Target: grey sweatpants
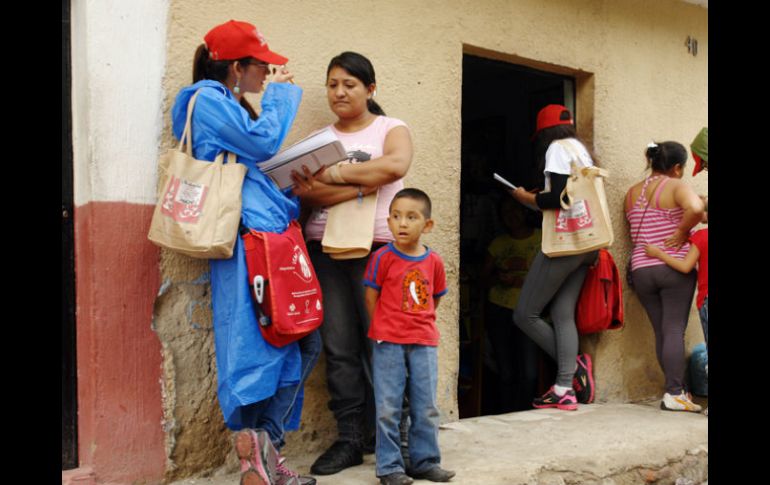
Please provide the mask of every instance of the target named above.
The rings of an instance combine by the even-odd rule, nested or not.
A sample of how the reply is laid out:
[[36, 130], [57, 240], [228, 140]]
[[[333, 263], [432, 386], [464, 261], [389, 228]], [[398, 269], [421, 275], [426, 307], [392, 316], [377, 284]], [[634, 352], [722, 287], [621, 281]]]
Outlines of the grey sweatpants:
[[665, 376], [665, 390], [671, 394], [679, 394], [683, 390], [685, 366], [684, 337], [697, 280], [697, 273], [693, 271], [687, 274], [681, 273], [666, 265], [658, 265], [634, 270], [632, 276], [636, 293], [652, 324], [655, 336], [656, 356]]
[[[556, 361], [558, 367], [556, 385], [570, 388], [576, 368], [576, 359], [578, 351], [578, 335], [575, 322], [575, 307], [588, 267], [596, 261], [598, 250], [578, 255], [549, 258], [539, 250], [524, 282], [514, 315], [514, 322], [551, 357]], [[552, 326], [542, 319], [543, 310], [550, 303]]]

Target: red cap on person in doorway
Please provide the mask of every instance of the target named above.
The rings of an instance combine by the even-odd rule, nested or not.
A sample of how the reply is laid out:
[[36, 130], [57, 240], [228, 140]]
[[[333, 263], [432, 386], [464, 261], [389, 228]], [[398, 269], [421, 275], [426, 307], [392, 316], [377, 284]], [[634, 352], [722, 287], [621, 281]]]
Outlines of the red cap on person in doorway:
[[288, 59], [270, 50], [265, 39], [255, 26], [247, 22], [231, 20], [212, 29], [203, 37], [211, 59], [216, 61], [225, 60], [235, 60], [243, 58], [252, 57], [270, 64], [283, 65], [287, 63]]
[[565, 106], [556, 104], [550, 104], [540, 110], [537, 116], [536, 130], [532, 137], [533, 140], [541, 130], [558, 125], [574, 124], [572, 116], [568, 109]]

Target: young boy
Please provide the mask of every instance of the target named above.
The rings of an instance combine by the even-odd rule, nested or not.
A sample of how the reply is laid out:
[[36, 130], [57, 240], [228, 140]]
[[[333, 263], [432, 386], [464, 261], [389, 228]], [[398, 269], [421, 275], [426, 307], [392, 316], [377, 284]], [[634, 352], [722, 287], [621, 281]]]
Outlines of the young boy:
[[[430, 198], [421, 190], [410, 188], [399, 191], [394, 197], [389, 208], [388, 226], [395, 240], [371, 254], [364, 277], [366, 307], [371, 321], [368, 337], [375, 340], [372, 361], [377, 423], [376, 452], [376, 474], [383, 485], [403, 485], [413, 483], [410, 477], [439, 482], [449, 481], [456, 473], [441, 468], [438, 441], [439, 412], [436, 404], [438, 331], [435, 324], [435, 310], [442, 296], [447, 292], [443, 262], [439, 255], [420, 243], [421, 234], [430, 232], [433, 226]], [[399, 426], [403, 401], [407, 383], [410, 406], [409, 451], [410, 469], [406, 469], [401, 455]]]
[[[688, 274], [698, 263], [698, 291], [696, 301], [707, 347], [708, 347], [708, 227], [695, 232], [690, 238], [691, 246], [684, 259], [680, 260], [672, 257], [656, 246], [648, 244], [645, 248], [645, 253], [649, 256], [658, 258], [677, 271]], [[705, 204], [705, 211], [701, 222], [708, 224], [708, 197], [701, 196]], [[708, 408], [704, 413], [708, 416]], [[705, 370], [708, 372], [708, 365]]]

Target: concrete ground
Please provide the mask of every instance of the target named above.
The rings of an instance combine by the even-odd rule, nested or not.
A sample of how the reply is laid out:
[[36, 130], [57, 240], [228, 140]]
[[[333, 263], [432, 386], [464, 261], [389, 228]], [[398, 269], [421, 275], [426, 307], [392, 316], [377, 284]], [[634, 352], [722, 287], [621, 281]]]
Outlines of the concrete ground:
[[[564, 485], [568, 484], [619, 485], [642, 483], [693, 485], [708, 483], [708, 418], [701, 414], [661, 411], [655, 401], [641, 404], [601, 404], [581, 405], [577, 411], [572, 412], [548, 409], [466, 419], [442, 426], [439, 435], [443, 467], [458, 472], [452, 482], [457, 484]], [[363, 464], [330, 476], [317, 476], [318, 485], [375, 485], [374, 455], [367, 455]], [[238, 485], [238, 473], [215, 477], [186, 479], [170, 485]], [[288, 456], [288, 465], [302, 473], [308, 473], [315, 456]], [[414, 484], [427, 484], [432, 482], [417, 480]]]

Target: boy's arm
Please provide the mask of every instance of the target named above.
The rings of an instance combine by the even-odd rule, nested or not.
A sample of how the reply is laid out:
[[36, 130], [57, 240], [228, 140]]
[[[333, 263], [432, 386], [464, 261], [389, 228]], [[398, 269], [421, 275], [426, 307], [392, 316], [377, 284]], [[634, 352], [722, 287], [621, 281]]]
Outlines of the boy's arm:
[[379, 291], [369, 286], [365, 287], [365, 303], [367, 312], [369, 315], [370, 321], [372, 321], [374, 316], [376, 305], [377, 300], [379, 296]]
[[684, 259], [681, 260], [674, 258], [658, 247], [653, 245], [649, 245], [645, 246], [645, 252], [647, 256], [658, 258], [674, 269], [685, 274], [691, 272], [698, 260], [700, 253], [699, 249], [695, 244], [691, 244], [688, 252]]
[[437, 309], [442, 297], [440, 296], [435, 296], [433, 297], [434, 301], [434, 310]]

